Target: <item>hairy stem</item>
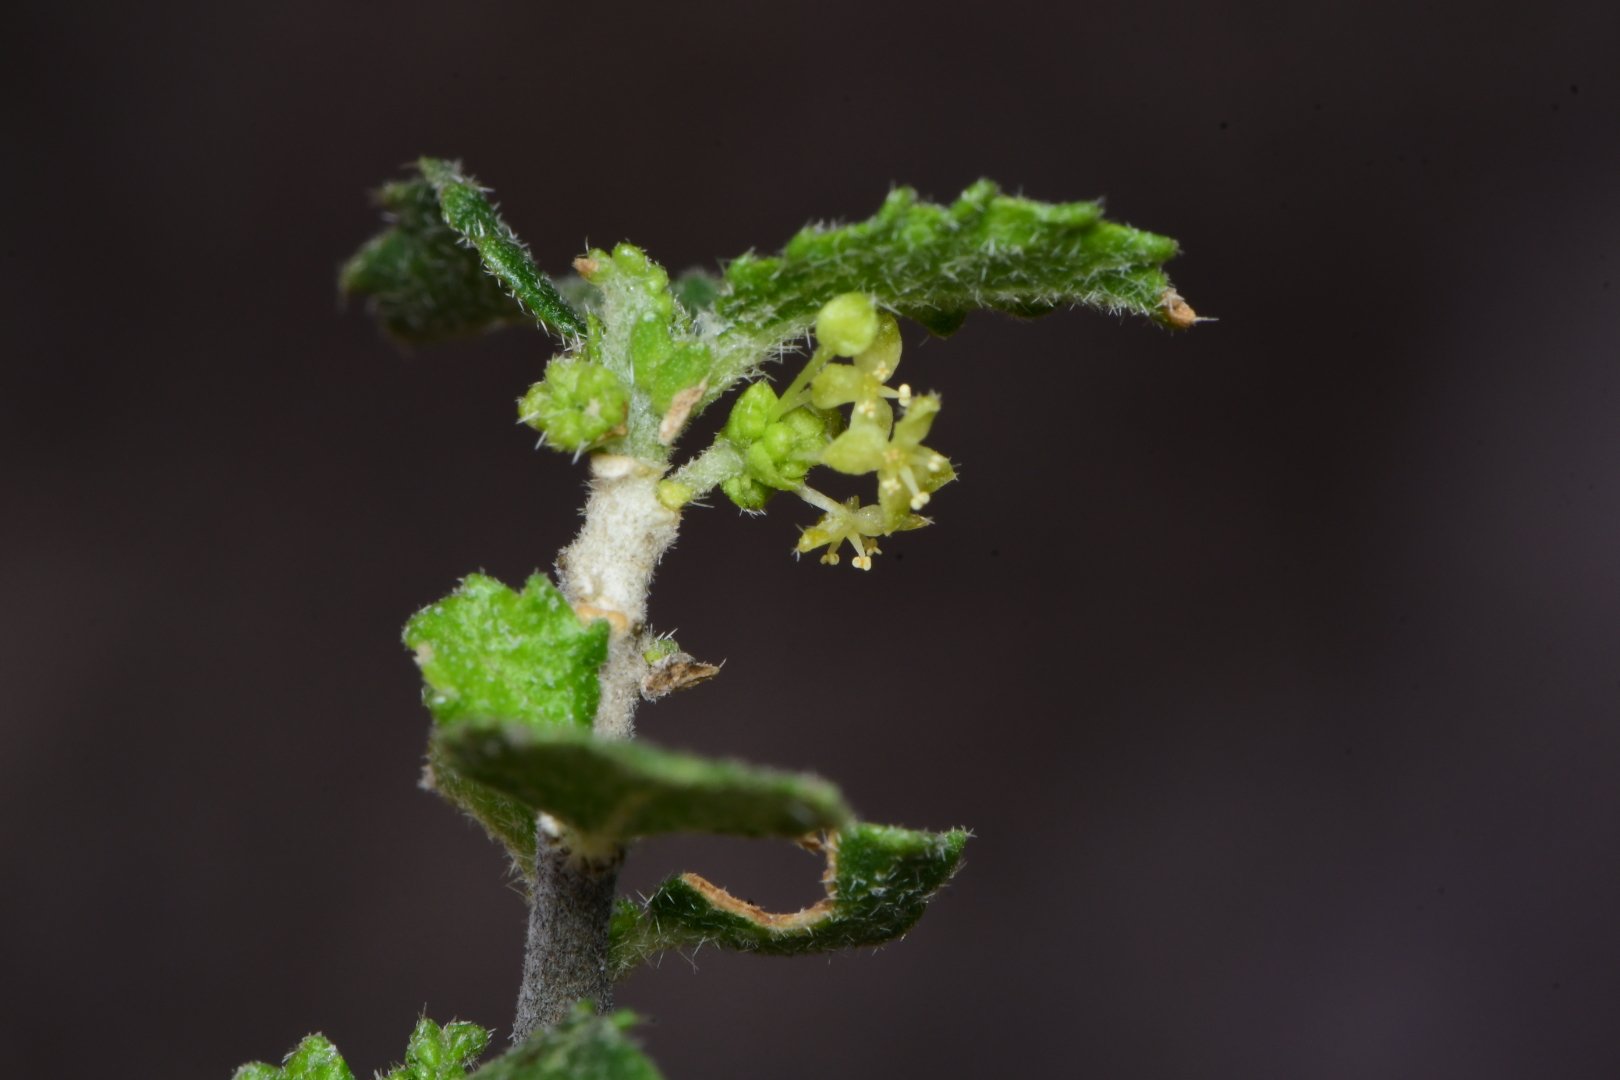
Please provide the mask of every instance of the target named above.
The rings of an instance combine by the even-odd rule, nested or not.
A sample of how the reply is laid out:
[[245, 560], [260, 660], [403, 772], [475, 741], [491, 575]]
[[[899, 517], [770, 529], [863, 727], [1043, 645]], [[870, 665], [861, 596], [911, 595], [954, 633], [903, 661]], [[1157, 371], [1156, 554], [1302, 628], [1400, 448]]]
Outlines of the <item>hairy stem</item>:
[[593, 728], [599, 737], [630, 738], [633, 734], [633, 717], [648, 666], [637, 645], [646, 617], [646, 598], [656, 564], [678, 535], [679, 514], [657, 501], [657, 485], [663, 469], [627, 456], [599, 454], [592, 457], [592, 480], [584, 524], [574, 542], [558, 557], [557, 568], [562, 591], [583, 619], [604, 618], [612, 625], [609, 656], [600, 674], [602, 694]]
[[555, 823], [541, 814], [524, 969], [512, 1035], [513, 1044], [521, 1043], [536, 1031], [567, 1019], [578, 1002], [588, 999], [602, 1014], [612, 1009], [613, 975], [609, 963], [609, 932], [622, 851], [599, 860], [584, 858], [570, 850]]
[[[612, 629], [608, 658], [600, 672], [601, 696], [593, 726], [597, 736], [630, 739], [642, 682], [649, 670], [641, 645], [648, 589], [658, 561], [676, 538], [680, 515], [660, 504], [655, 493], [664, 469], [625, 455], [593, 455], [591, 489], [582, 530], [556, 561], [560, 587], [582, 619], [606, 618]], [[603, 853], [577, 850], [555, 821], [542, 813], [537, 822], [537, 853], [531, 880], [531, 908], [524, 969], [513, 1032], [515, 1043], [568, 1017], [577, 1001], [591, 1000], [601, 1012], [611, 1008], [613, 980], [608, 963], [609, 931], [623, 851]]]
[[744, 469], [744, 459], [728, 439], [718, 437], [714, 443], [700, 454], [684, 463], [671, 477], [672, 481], [687, 488], [691, 499], [699, 498], [730, 477], [741, 474]]

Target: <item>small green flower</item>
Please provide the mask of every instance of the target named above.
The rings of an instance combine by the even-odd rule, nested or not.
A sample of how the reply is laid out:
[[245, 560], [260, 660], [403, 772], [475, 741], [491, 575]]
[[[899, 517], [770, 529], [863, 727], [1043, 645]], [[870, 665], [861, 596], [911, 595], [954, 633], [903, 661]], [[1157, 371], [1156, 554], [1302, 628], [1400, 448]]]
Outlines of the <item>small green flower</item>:
[[899, 364], [902, 342], [898, 325], [892, 316], [883, 314], [878, 317], [879, 326], [868, 347], [855, 355], [851, 364], [832, 363], [821, 369], [811, 382], [811, 401], [817, 408], [826, 409], [883, 397], [906, 397], [909, 393], [909, 388], [891, 389], [884, 385], [894, 374]]
[[947, 458], [922, 444], [941, 406], [939, 395], [929, 394], [909, 399], [903, 416], [894, 426], [892, 435], [877, 465], [879, 503], [888, 521], [895, 522], [907, 517], [909, 511], [918, 511], [928, 504], [932, 493], [955, 478], [954, 470]]
[[851, 475], [878, 474], [878, 504], [891, 528], [928, 504], [932, 493], [956, 477], [948, 458], [923, 444], [941, 404], [937, 394], [902, 399], [906, 411], [898, 421], [892, 421], [892, 408], [882, 399], [869, 399], [855, 404], [848, 429], [829, 444], [823, 453], [822, 462], [835, 470]]
[[839, 549], [846, 541], [856, 553], [851, 563], [858, 569], [871, 570], [871, 556], [881, 553], [876, 540], [893, 532], [919, 528], [929, 524], [928, 519], [907, 513], [898, 522], [891, 522], [880, 505], [862, 506], [858, 497], [852, 497], [840, 504], [810, 489], [806, 489], [800, 494], [825, 512], [814, 525], [803, 530], [795, 550], [796, 554], [807, 554], [821, 547], [828, 548], [819, 561], [828, 565], [837, 565], [840, 560]]
[[882, 464], [884, 452], [888, 446], [893, 423], [893, 410], [883, 398], [871, 397], [857, 402], [852, 409], [848, 428], [827, 446], [821, 456], [821, 462], [840, 472], [852, 475], [862, 475], [875, 471]]
[[822, 547], [828, 548], [819, 561], [827, 565], [836, 565], [840, 562], [839, 548], [847, 541], [856, 553], [852, 563], [857, 569], [870, 570], [871, 556], [880, 553], [875, 539], [888, 533], [880, 507], [874, 505], [862, 507], [858, 497], [852, 497], [841, 505], [835, 504], [813, 525], [803, 530], [796, 546], [796, 554], [806, 554]]

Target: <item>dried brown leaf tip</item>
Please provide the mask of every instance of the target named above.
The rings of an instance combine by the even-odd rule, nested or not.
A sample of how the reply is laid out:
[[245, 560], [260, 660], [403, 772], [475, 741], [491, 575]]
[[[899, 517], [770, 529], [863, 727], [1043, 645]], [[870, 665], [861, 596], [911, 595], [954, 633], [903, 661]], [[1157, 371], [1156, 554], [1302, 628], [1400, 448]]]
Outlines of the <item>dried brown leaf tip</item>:
[[1167, 322], [1170, 326], [1181, 329], [1190, 327], [1200, 320], [1195, 311], [1174, 289], [1167, 289], [1161, 294], [1160, 301]]
[[670, 407], [661, 420], [658, 432], [658, 441], [665, 446], [671, 445], [685, 426], [693, 410], [708, 389], [708, 382], [705, 380], [695, 385], [679, 391], [674, 396]]
[[712, 679], [719, 674], [721, 666], [700, 661], [683, 652], [677, 652], [663, 657], [652, 663], [650, 671], [642, 680], [641, 688], [643, 697], [648, 700], [656, 700], [676, 691], [689, 688]]

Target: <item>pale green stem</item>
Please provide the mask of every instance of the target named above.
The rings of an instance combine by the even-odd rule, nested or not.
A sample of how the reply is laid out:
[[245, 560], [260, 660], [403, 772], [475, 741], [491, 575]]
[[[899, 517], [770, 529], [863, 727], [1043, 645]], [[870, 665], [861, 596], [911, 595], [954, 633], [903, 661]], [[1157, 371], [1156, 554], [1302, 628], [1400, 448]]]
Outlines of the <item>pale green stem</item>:
[[772, 420], [777, 419], [809, 401], [809, 383], [832, 358], [834, 354], [823, 346], [818, 345], [802, 369], [781, 395], [776, 406], [772, 411]]
[[824, 494], [804, 484], [793, 492], [804, 501], [828, 514], [839, 514], [847, 512], [847, 508]]
[[698, 498], [726, 480], [743, 473], [744, 463], [742, 456], [728, 439], [718, 435], [715, 442], [700, 454], [683, 464], [670, 478], [672, 482], [685, 486], [691, 493], [691, 498]]

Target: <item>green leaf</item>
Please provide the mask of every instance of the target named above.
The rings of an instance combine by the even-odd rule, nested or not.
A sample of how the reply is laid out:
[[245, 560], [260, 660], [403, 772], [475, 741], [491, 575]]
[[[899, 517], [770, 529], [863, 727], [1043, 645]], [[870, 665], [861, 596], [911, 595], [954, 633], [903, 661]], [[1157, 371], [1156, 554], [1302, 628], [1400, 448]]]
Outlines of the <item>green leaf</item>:
[[522, 1045], [474, 1072], [472, 1080], [661, 1080], [662, 1074], [625, 1034], [637, 1017], [624, 1010], [604, 1017], [593, 1014], [588, 1005], [581, 1005], [570, 1019], [534, 1035]]
[[366, 244], [341, 268], [339, 283], [344, 294], [366, 297], [375, 318], [388, 336], [405, 343], [425, 343], [474, 334], [527, 320], [521, 308], [484, 269], [478, 253], [462, 244], [460, 234], [444, 223], [434, 187], [421, 180], [390, 183], [376, 193], [376, 200], [393, 224]]
[[405, 626], [404, 643], [414, 651], [425, 682], [424, 700], [439, 725], [521, 723], [533, 725], [564, 725], [589, 728], [601, 696], [597, 672], [606, 657], [610, 630], [604, 620], [583, 624], [559, 591], [542, 574], [531, 575], [520, 594], [487, 576], [471, 573], [451, 595], [417, 613]]
[[547, 277], [538, 270], [527, 249], [486, 198], [484, 189], [472, 178], [460, 173], [460, 163], [425, 157], [417, 163], [422, 175], [437, 195], [444, 222], [476, 250], [484, 266], [512, 298], [544, 326], [564, 335], [579, 335], [585, 332], [585, 321], [564, 301]]
[[233, 1080], [353, 1080], [353, 1074], [333, 1044], [323, 1036], [315, 1034], [305, 1037], [287, 1057], [280, 1068], [260, 1062], [252, 1063], [239, 1067], [233, 1075]]
[[430, 740], [424, 785], [479, 822], [492, 837], [506, 848], [519, 875], [532, 871], [537, 847], [535, 811], [525, 804], [488, 786], [462, 776], [446, 759], [438, 740]]
[[819, 778], [663, 750], [646, 742], [600, 739], [583, 730], [508, 725], [498, 728], [443, 728], [435, 735], [434, 759], [466, 780], [509, 797], [533, 811], [548, 813], [596, 840], [611, 841], [672, 832], [704, 832], [743, 836], [796, 836], [842, 824], [851, 816], [836, 788]]
[[806, 332], [823, 304], [842, 293], [859, 292], [945, 336], [955, 330], [972, 309], [991, 309], [1029, 317], [1074, 305], [1147, 316], [1172, 326], [1187, 322], [1171, 305], [1170, 281], [1159, 267], [1178, 251], [1174, 240], [1106, 221], [1098, 202], [1047, 203], [1003, 194], [987, 179], [971, 186], [950, 207], [921, 201], [912, 188], [895, 188], [873, 219], [844, 227], [809, 226], [792, 239], [780, 256], [745, 255], [731, 262], [725, 270], [726, 289], [714, 302], [715, 315], [729, 327], [722, 334], [719, 375], [727, 380], [748, 371], [762, 353]]
[[666, 881], [643, 906], [624, 899], [613, 917], [611, 963], [620, 976], [636, 964], [664, 950], [710, 945], [775, 955], [791, 955], [877, 945], [902, 936], [920, 919], [929, 900], [957, 869], [969, 834], [963, 830], [935, 833], [856, 823], [827, 839], [827, 897], [811, 907], [791, 914], [771, 914], [734, 897], [696, 874], [683, 874]]
[[388, 1072], [383, 1080], [460, 1080], [488, 1046], [491, 1032], [478, 1025], [466, 1022], [452, 1022], [442, 1027], [424, 1017], [417, 1024], [410, 1037], [404, 1063]]
[[[474, 1023], [452, 1022], [442, 1027], [423, 1017], [418, 1023], [409, 1039], [405, 1063], [386, 1074], [385, 1080], [460, 1080], [488, 1045], [490, 1032]], [[281, 1068], [260, 1062], [243, 1065], [233, 1075], [233, 1080], [354, 1080], [352, 1073], [334, 1045], [319, 1034], [308, 1036], [288, 1055]]]
[[701, 269], [693, 268], [682, 272], [671, 284], [671, 292], [689, 314], [696, 315], [712, 308], [722, 289], [722, 281], [716, 275]]

